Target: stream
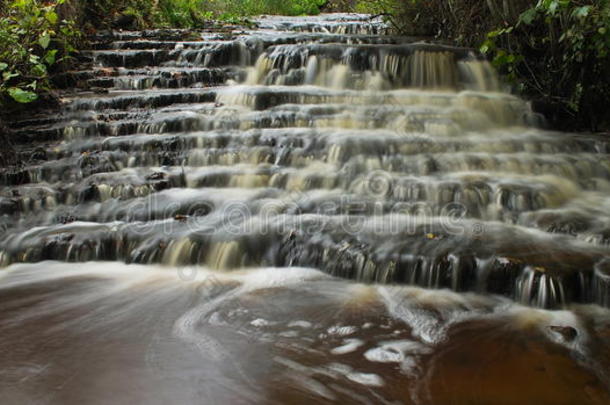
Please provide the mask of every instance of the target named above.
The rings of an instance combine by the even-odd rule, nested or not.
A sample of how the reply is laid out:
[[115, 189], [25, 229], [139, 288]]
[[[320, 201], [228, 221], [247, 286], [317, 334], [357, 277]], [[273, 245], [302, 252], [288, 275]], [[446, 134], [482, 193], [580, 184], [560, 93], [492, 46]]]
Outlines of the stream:
[[601, 135], [551, 132], [526, 101], [512, 94], [489, 63], [473, 50], [391, 35], [382, 21], [358, 14], [326, 14], [312, 17], [260, 16], [254, 28], [97, 32], [78, 69], [63, 76], [62, 111], [17, 119], [12, 125], [21, 150], [32, 156], [26, 164], [0, 170], [0, 401], [5, 404], [457, 404], [610, 404], [610, 139]]

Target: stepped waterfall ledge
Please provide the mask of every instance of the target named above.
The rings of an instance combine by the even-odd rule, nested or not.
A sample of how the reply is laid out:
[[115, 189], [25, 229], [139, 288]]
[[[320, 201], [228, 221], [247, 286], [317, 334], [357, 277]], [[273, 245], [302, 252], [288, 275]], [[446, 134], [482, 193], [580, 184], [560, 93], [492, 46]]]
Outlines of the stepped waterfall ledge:
[[[255, 29], [201, 30], [98, 31], [77, 70], [53, 78], [62, 89], [60, 112], [17, 118], [10, 125], [18, 153], [32, 157], [27, 163], [0, 169], [0, 351], [7, 354], [12, 344], [22, 347], [0, 359], [0, 397], [13, 404], [45, 398], [52, 403], [126, 403], [327, 403], [484, 404], [506, 398], [506, 404], [610, 404], [610, 137], [549, 131], [527, 101], [511, 94], [488, 61], [475, 51], [392, 34], [381, 19], [359, 14], [324, 14], [312, 17], [257, 17]], [[110, 374], [123, 363], [126, 381]], [[93, 365], [73, 374], [81, 359]], [[469, 366], [480, 371], [464, 382]]]

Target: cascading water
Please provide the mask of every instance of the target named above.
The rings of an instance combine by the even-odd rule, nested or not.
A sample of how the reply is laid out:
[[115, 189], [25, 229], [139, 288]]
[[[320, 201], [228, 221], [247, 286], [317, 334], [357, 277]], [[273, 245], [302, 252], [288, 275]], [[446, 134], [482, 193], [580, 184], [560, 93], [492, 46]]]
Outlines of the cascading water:
[[[34, 117], [13, 124], [34, 162], [0, 172], [0, 224], [4, 230], [0, 242], [0, 323], [3, 353], [19, 343], [25, 349], [0, 361], [0, 393], [12, 402], [42, 397], [63, 381], [80, 356], [99, 364], [75, 379], [78, 385], [53, 400], [75, 402], [93, 391], [100, 403], [115, 402], [112, 392], [128, 390], [119, 401], [194, 403], [286, 403], [315, 398], [316, 402], [491, 403], [507, 389], [497, 373], [514, 373], [535, 388], [513, 395], [514, 403], [606, 403], [608, 392], [610, 316], [604, 308], [610, 306], [610, 141], [607, 137], [546, 131], [526, 102], [508, 93], [489, 63], [470, 50], [387, 35], [385, 24], [359, 15], [327, 15], [306, 18], [264, 17], [255, 31], [200, 33], [200, 39], [184, 39], [185, 31], [120, 32], [100, 34], [88, 56], [92, 65], [58, 79], [97, 90], [65, 94], [61, 115]], [[76, 349], [54, 367], [41, 365], [63, 351], [52, 344], [47, 353], [36, 352], [37, 337], [22, 338], [38, 328], [64, 345], [99, 344], [99, 355]], [[475, 331], [476, 345], [500, 362], [466, 384], [475, 394], [460, 391], [460, 352], [472, 360], [473, 369], [488, 361], [474, 350], [458, 348], [470, 344]], [[117, 366], [121, 353], [135, 365], [126, 371], [143, 388], [136, 393], [111, 378], [95, 389], [91, 381]], [[272, 353], [263, 360], [246, 350], [249, 343]], [[543, 363], [561, 375], [535, 371]], [[138, 345], [140, 326], [148, 346]], [[192, 355], [215, 364], [204, 368]], [[27, 381], [25, 393], [16, 381]], [[117, 343], [103, 341], [105, 332]], [[188, 342], [188, 351], [174, 341]]]

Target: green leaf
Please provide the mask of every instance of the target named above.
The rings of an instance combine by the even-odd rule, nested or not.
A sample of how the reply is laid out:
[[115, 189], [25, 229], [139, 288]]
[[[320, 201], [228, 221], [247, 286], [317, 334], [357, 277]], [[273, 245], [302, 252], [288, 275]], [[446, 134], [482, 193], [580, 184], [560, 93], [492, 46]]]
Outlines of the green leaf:
[[59, 50], [50, 50], [45, 54], [44, 58], [43, 58], [46, 64], [50, 66], [54, 64], [56, 61], [56, 55], [58, 51]]
[[503, 29], [499, 29], [497, 30], [491, 31], [487, 33], [487, 37], [491, 39], [497, 37], [503, 33]]
[[547, 14], [549, 15], [553, 15], [556, 11], [560, 5], [558, 0], [545, 0], [542, 2], [542, 6], [547, 10]]
[[575, 8], [573, 12], [572, 11], [572, 16], [578, 18], [584, 18], [588, 16], [591, 8], [591, 6], [581, 6], [583, 7], [579, 7]]
[[3, 71], [7, 69], [8, 68], [8, 64], [6, 63], [0, 62], [0, 71]]
[[47, 21], [53, 25], [54, 25], [57, 23], [58, 19], [58, 15], [54, 11], [50, 11], [45, 14], [45, 19], [46, 17]]
[[50, 43], [51, 39], [51, 38], [48, 32], [46, 32], [39, 38], [38, 42], [40, 46], [44, 49], [47, 49]]
[[21, 76], [20, 75], [19, 73], [15, 73], [8, 71], [6, 71], [2, 73], [3, 81], [5, 81], [6, 82], [15, 77]]
[[29, 91], [25, 91], [17, 87], [13, 87], [8, 89], [8, 93], [16, 102], [21, 103], [29, 103], [35, 101], [38, 97], [36, 93]]
[[519, 18], [519, 22], [521, 22], [527, 25], [531, 25], [532, 23], [535, 19], [537, 15], [537, 10], [534, 8], [530, 8], [521, 14]]
[[28, 4], [26, 1], [22, 0], [17, 0], [11, 5], [14, 7], [16, 7], [20, 9], [24, 9], [26, 8]]
[[486, 54], [495, 48], [495, 43], [492, 41], [488, 39], [489, 40], [485, 40], [479, 49], [481, 53]]
[[38, 77], [43, 77], [47, 74], [47, 70], [45, 65], [43, 64], [37, 64], [33, 66], [31, 70], [32, 74]]

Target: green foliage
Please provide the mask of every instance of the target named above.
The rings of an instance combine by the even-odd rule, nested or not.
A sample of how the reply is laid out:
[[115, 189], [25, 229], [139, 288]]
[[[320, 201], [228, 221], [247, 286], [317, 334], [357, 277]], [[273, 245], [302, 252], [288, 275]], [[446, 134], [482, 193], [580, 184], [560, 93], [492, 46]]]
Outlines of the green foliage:
[[382, 0], [378, 1], [368, 0], [360, 0], [355, 4], [354, 9], [355, 12], [367, 14], [398, 14], [400, 3], [396, 0]]
[[319, 14], [321, 6], [325, 4], [327, 0], [160, 0], [154, 1], [146, 0], [102, 0], [85, 2], [85, 19], [95, 25], [112, 25], [121, 16], [132, 16], [137, 28], [161, 27], [184, 28], [192, 28], [203, 27], [208, 20], [219, 20], [231, 23], [241, 23], [245, 17], [263, 14], [300, 15], [309, 14]]
[[375, 14], [383, 14], [399, 33], [405, 35], [430, 37], [446, 39], [451, 38], [463, 44], [471, 44], [478, 41], [483, 33], [502, 25], [516, 17], [526, 6], [531, 4], [532, 0], [390, 0], [359, 0], [356, 6], [357, 11]]
[[575, 124], [584, 125], [594, 128], [609, 125], [608, 115], [605, 109], [605, 102], [610, 96], [610, 2], [606, 0], [597, 1], [591, 0], [541, 0], [523, 12], [513, 24], [489, 32], [480, 50], [491, 55], [496, 66], [507, 74], [510, 79], [525, 93], [553, 102], [567, 114]]
[[388, 23], [392, 25], [398, 33], [406, 35], [415, 35], [414, 30], [405, 29], [405, 25], [419, 26], [418, 22], [420, 14], [411, 9], [413, 5], [411, 0], [402, 1], [398, 0], [360, 0], [355, 4], [353, 12], [375, 15], [383, 15]]
[[66, 61], [70, 54], [75, 51], [75, 43], [79, 37], [79, 32], [75, 30], [72, 22], [60, 19], [56, 8], [66, 0], [61, 0], [41, 4], [35, 0], [17, 0], [8, 4], [0, 17], [0, 104], [10, 100], [19, 103], [29, 103], [36, 100], [40, 93], [49, 89], [49, 73], [59, 64]]
[[159, 0], [86, 0], [82, 1], [74, 0], [67, 0], [75, 4], [81, 17], [80, 26], [107, 27], [116, 25], [117, 20], [122, 16], [132, 17], [134, 22], [133, 28], [144, 28], [150, 26], [153, 20], [153, 16], [158, 9]]
[[326, 3], [326, 0], [203, 0], [170, 0], [171, 6], [162, 13], [166, 15], [171, 10], [179, 10], [183, 15], [197, 13], [208, 19], [212, 18], [230, 22], [239, 22], [242, 18], [250, 16], [265, 14], [293, 15], [318, 14], [320, 7]]
[[204, 21], [209, 19], [213, 16], [204, 10], [202, 4], [205, 3], [200, 0], [160, 0], [157, 8], [154, 13], [154, 25], [159, 26], [176, 27], [181, 28], [198, 27], [203, 25]]

